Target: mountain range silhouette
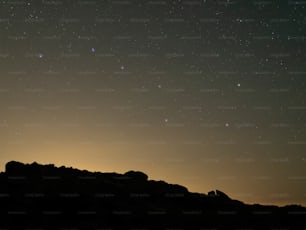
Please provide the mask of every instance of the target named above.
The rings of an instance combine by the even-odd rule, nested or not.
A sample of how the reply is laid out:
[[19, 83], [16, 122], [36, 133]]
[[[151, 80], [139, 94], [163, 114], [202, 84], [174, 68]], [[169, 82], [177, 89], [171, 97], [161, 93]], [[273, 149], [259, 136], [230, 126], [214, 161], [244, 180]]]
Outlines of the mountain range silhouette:
[[203, 229], [306, 229], [306, 208], [298, 205], [290, 205], [282, 207], [255, 204], [255, 205], [246, 204], [240, 201], [232, 199], [219, 190], [209, 192], [205, 194], [189, 192], [186, 187], [161, 181], [149, 180], [145, 173], [137, 171], [129, 171], [124, 174], [93, 172], [64, 167], [56, 167], [52, 164], [42, 165], [35, 162], [31, 164], [25, 164], [14, 161], [6, 163], [5, 172], [0, 172], [0, 229], [135, 229]]

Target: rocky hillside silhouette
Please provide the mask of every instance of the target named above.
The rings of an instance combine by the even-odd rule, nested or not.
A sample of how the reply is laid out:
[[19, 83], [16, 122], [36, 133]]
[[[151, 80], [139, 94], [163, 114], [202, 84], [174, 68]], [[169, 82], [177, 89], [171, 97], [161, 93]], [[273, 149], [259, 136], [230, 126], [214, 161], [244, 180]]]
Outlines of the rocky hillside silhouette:
[[224, 193], [218, 190], [212, 191], [207, 194], [191, 193], [184, 186], [158, 181], [148, 180], [148, 176], [144, 172], [130, 171], [123, 174], [94, 172], [64, 167], [56, 167], [52, 164], [42, 165], [36, 163], [26, 164], [13, 161], [6, 164], [5, 172], [0, 173], [0, 229], [169, 229], [285, 229], [306, 229], [306, 208], [295, 205], [282, 207], [257, 205], [249, 205], [230, 198]]

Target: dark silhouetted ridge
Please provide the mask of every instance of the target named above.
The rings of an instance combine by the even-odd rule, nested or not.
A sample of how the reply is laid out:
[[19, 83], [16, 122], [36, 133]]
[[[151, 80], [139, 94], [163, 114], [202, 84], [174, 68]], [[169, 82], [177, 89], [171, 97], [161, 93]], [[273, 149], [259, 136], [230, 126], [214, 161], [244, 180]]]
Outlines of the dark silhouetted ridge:
[[0, 228], [9, 229], [119, 229], [262, 229], [306, 229], [306, 208], [295, 205], [291, 205], [284, 207], [256, 205], [249, 205], [230, 198], [223, 192], [218, 190], [212, 191], [207, 194], [191, 193], [183, 186], [159, 181], [149, 180], [145, 173], [137, 171], [129, 171], [124, 174], [93, 172], [64, 167], [56, 167], [52, 164], [46, 165], [41, 165], [35, 162], [31, 164], [25, 164], [14, 161], [6, 163], [5, 172], [0, 174], [0, 209], [1, 215]]

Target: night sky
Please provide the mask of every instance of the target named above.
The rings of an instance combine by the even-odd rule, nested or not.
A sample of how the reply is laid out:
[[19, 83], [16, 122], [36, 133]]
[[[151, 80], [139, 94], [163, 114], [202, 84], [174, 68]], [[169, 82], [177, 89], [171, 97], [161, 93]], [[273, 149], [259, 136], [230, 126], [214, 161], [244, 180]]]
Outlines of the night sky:
[[67, 0], [17, 1], [0, 0], [0, 161], [2, 172], [7, 161], [14, 160], [30, 163], [34, 161], [97, 171], [122, 173], [132, 169], [147, 173], [150, 179], [185, 185], [190, 191], [205, 193], [214, 189], [222, 190], [231, 197], [249, 203], [275, 204], [279, 205], [294, 203], [306, 205], [306, 8], [306, 1], [274, 1], [152, 0], [99, 0], [71, 1]]

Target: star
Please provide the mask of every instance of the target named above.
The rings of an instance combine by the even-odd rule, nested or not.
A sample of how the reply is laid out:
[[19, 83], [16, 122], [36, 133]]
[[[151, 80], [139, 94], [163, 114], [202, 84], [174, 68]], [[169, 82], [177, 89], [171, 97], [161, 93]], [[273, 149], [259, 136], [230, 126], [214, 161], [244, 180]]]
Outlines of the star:
[[125, 68], [122, 64], [120, 67], [121, 70], [124, 70]]
[[225, 127], [229, 127], [229, 123], [225, 123]]
[[96, 49], [95, 48], [91, 48], [91, 52], [94, 53], [96, 52]]
[[242, 85], [239, 83], [237, 83], [237, 87], [240, 87]]

